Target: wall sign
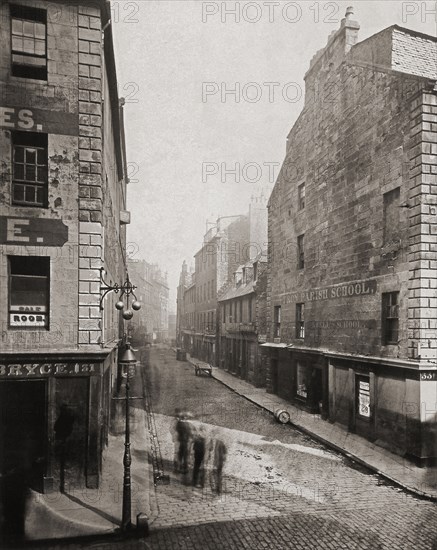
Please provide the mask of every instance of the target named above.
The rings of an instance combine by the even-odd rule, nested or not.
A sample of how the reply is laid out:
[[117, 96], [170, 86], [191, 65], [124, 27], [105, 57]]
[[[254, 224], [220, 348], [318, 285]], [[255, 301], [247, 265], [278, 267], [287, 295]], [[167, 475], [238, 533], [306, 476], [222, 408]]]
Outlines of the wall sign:
[[288, 293], [284, 295], [284, 304], [318, 301], [365, 296], [376, 294], [377, 283], [376, 279], [367, 280], [367, 281], [353, 282], [340, 285], [330, 286], [322, 288], [317, 288], [310, 290]]
[[88, 363], [15, 363], [13, 364], [0, 364], [0, 378], [22, 378], [43, 377], [63, 375], [66, 376], [98, 374], [98, 364]]
[[78, 135], [79, 126], [78, 119], [78, 114], [55, 111], [50, 111], [39, 109], [31, 109], [12, 106], [0, 106], [0, 128], [15, 130], [24, 130], [54, 134], [71, 135]]
[[0, 216], [0, 244], [40, 245], [51, 246], [62, 246], [68, 241], [68, 227], [64, 224], [62, 220], [37, 218], [23, 218], [4, 216]]

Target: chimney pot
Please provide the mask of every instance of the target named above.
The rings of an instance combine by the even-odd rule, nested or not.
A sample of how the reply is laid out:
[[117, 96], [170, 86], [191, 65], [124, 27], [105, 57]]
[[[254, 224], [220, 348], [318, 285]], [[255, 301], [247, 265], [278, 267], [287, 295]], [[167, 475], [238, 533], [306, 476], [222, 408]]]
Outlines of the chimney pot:
[[346, 8], [346, 13], [345, 15], [346, 19], [350, 19], [354, 12], [354, 10], [353, 6], [350, 6]]

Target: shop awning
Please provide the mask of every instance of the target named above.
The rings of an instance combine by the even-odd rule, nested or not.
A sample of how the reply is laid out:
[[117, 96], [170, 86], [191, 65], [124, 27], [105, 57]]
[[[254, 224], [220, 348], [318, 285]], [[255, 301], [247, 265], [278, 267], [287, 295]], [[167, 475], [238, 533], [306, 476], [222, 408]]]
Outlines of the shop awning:
[[268, 343], [261, 344], [260, 348], [261, 347], [265, 347], [278, 348], [287, 348], [287, 344], [283, 343], [274, 343], [266, 342]]

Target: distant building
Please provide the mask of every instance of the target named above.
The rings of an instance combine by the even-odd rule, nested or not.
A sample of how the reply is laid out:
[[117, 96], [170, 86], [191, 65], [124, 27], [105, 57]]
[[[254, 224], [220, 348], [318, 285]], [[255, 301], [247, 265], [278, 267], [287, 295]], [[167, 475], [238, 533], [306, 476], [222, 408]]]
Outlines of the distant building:
[[266, 375], [262, 360], [259, 344], [266, 342], [266, 333], [265, 318], [266, 308], [267, 266], [266, 257], [260, 256], [238, 267], [234, 275], [234, 279], [223, 288], [218, 297], [219, 309], [218, 315], [220, 356], [218, 366], [258, 386], [266, 386]]
[[176, 341], [176, 313], [169, 313], [168, 316], [168, 339], [169, 343], [175, 343]]
[[144, 260], [129, 259], [128, 262], [130, 277], [133, 284], [138, 287], [135, 291], [137, 298], [142, 304], [141, 310], [137, 312], [129, 323], [131, 327], [133, 335], [135, 339], [149, 343], [165, 342], [168, 338], [168, 307], [169, 289], [167, 279], [167, 274], [163, 272], [157, 264], [151, 264]]
[[113, 293], [106, 296], [101, 310], [100, 268], [104, 268], [106, 281], [122, 283], [126, 277], [125, 253], [126, 225], [130, 217], [126, 209], [127, 178], [123, 124], [123, 100], [118, 97], [109, 2], [74, 2], [34, 0], [30, 3], [19, 0], [0, 4], [0, 76], [2, 91], [0, 102], [0, 190], [2, 201], [0, 220], [0, 298], [1, 309], [0, 362], [0, 415], [2, 419], [2, 438], [0, 454], [0, 477], [14, 468], [33, 463], [36, 469], [32, 488], [44, 492], [59, 488], [59, 433], [55, 429], [67, 415], [73, 421], [68, 435], [69, 465], [65, 483], [93, 487], [99, 484], [102, 450], [107, 442], [112, 381], [117, 373], [118, 345], [123, 331]]
[[435, 199], [437, 187], [437, 49], [436, 38], [394, 25], [358, 44], [358, 26], [349, 7], [340, 29], [329, 37], [327, 46], [314, 56], [305, 78], [306, 90], [305, 106], [289, 134], [286, 157], [269, 202], [268, 307], [268, 341], [262, 346], [266, 353], [268, 390], [391, 450], [425, 464], [437, 460], [436, 394], [437, 390], [437, 270], [437, 223]]
[[193, 353], [195, 357], [215, 365], [216, 358], [217, 308], [217, 291], [223, 287], [233, 274], [247, 248], [249, 241], [249, 224], [247, 216], [229, 216], [218, 219], [216, 224], [205, 233], [203, 245], [195, 255], [195, 281], [196, 295], [194, 346]]

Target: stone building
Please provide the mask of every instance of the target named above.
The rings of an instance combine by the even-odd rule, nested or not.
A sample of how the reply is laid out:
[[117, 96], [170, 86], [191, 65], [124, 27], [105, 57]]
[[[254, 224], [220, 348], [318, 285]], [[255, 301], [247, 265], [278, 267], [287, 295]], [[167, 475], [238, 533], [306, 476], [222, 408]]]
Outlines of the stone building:
[[189, 353], [193, 355], [194, 347], [195, 322], [196, 312], [196, 296], [195, 275], [193, 270], [188, 271], [186, 263], [184, 260], [182, 267], [177, 293], [176, 335], [177, 346], [184, 349]]
[[197, 358], [215, 365], [216, 361], [217, 309], [217, 293], [232, 276], [237, 266], [241, 263], [244, 255], [249, 253], [249, 222], [247, 216], [229, 216], [219, 218], [216, 224], [207, 231], [204, 237], [203, 244], [199, 251], [195, 254], [195, 284], [196, 292], [194, 328], [195, 332], [193, 343], [193, 355]]
[[437, 270], [437, 197], [437, 55], [436, 38], [394, 25], [358, 44], [359, 24], [352, 20], [352, 11], [349, 7], [339, 30], [330, 35], [327, 46], [316, 54], [305, 77], [305, 105], [288, 136], [286, 157], [269, 201], [268, 340], [263, 346], [266, 355], [269, 390], [395, 452], [425, 464], [437, 458], [436, 408], [437, 396]]
[[138, 299], [143, 305], [140, 311], [136, 313], [130, 322], [131, 332], [136, 342], [140, 344], [166, 341], [168, 337], [168, 306], [169, 290], [166, 273], [162, 271], [158, 265], [150, 263], [144, 260], [139, 260], [130, 258], [128, 261], [128, 266], [130, 277], [133, 283], [137, 288], [135, 292]]
[[266, 341], [265, 324], [266, 289], [267, 283], [266, 258], [260, 255], [258, 257], [238, 267], [234, 275], [234, 279], [227, 284], [218, 295], [218, 302], [219, 306], [218, 315], [220, 354], [218, 366], [258, 386], [264, 386], [266, 382], [259, 343]]
[[45, 491], [59, 488], [59, 444], [66, 436], [67, 456], [65, 481], [95, 487], [99, 482], [102, 451], [107, 441], [112, 380], [117, 368], [118, 345], [121, 332], [118, 313], [113, 307], [115, 296], [108, 295], [100, 309], [100, 268], [104, 268], [107, 282], [123, 282], [126, 275], [125, 256], [125, 225], [130, 220], [126, 209], [126, 164], [123, 125], [123, 101], [118, 97], [109, 2], [73, 2], [33, 0], [2, 1], [0, 8], [0, 78], [2, 85], [0, 104], [0, 191], [2, 203], [0, 217], [0, 317], [1, 321], [0, 368], [0, 397], [1, 417], [0, 470], [6, 476], [11, 469], [31, 464], [34, 490]]

